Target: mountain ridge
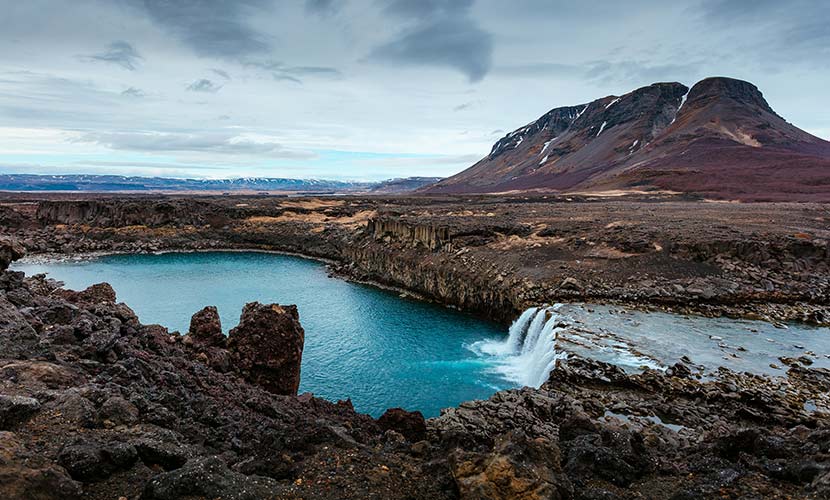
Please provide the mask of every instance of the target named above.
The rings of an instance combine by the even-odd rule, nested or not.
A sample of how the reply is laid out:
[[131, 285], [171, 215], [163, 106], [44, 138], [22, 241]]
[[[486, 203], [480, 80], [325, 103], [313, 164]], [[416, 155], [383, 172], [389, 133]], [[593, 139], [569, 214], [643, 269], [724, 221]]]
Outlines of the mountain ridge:
[[158, 191], [187, 192], [197, 191], [222, 192], [252, 191], [257, 192], [305, 192], [309, 193], [330, 192], [358, 192], [401, 193], [410, 191], [429, 183], [435, 182], [440, 178], [415, 177], [391, 179], [377, 182], [356, 182], [319, 179], [304, 179], [257, 177], [247, 177], [227, 179], [201, 179], [83, 174], [49, 175], [25, 174], [0, 174], [0, 191], [19, 191], [24, 192], [43, 191], [96, 192], [116, 192], [121, 191], [144, 192]]

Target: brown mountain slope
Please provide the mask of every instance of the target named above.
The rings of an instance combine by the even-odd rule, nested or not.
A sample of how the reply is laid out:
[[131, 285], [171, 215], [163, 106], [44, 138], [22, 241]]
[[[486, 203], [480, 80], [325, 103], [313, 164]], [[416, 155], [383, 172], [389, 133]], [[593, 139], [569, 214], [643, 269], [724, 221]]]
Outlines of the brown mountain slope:
[[554, 109], [536, 121], [509, 134], [494, 145], [489, 155], [468, 169], [421, 191], [429, 193], [475, 193], [531, 190], [592, 191], [615, 189], [657, 189], [697, 193], [712, 198], [751, 200], [830, 200], [830, 144], [791, 125], [775, 113], [755, 86], [747, 82], [725, 78], [708, 78], [689, 89], [680, 83], [657, 83], [619, 97], [609, 96], [584, 105]]

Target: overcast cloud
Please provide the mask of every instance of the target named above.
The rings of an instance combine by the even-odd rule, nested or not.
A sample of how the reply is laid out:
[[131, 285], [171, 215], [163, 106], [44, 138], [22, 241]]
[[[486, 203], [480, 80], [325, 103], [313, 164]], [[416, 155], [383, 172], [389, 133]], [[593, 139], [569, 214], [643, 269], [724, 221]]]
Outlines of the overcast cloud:
[[690, 85], [707, 76], [720, 75], [746, 79], [758, 85], [777, 112], [796, 125], [826, 139], [830, 138], [827, 88], [830, 77], [830, 3], [823, 0], [757, 1], [728, 0], [567, 2], [562, 0], [310, 0], [304, 1], [226, 0], [0, 0], [0, 171], [230, 177], [251, 175], [359, 179], [454, 174], [486, 154], [499, 135], [537, 118], [553, 107], [578, 104], [659, 81], [678, 81]]

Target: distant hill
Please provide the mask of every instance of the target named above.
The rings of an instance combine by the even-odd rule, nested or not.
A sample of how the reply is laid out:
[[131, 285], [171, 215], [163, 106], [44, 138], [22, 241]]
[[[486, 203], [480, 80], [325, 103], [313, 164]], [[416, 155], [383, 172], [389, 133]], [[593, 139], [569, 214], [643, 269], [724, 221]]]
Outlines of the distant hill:
[[411, 191], [441, 179], [417, 177], [376, 182], [351, 182], [311, 179], [261, 178], [246, 178], [213, 180], [105, 175], [42, 175], [20, 174], [0, 174], [0, 190], [9, 191], [55, 191], [102, 192], [129, 191], [133, 192], [154, 191], [187, 192], [201, 191], [216, 192], [254, 191], [262, 192], [279, 191], [319, 193], [366, 192], [377, 193], [401, 193]]
[[797, 128], [776, 114], [756, 86], [744, 81], [720, 77], [706, 79], [689, 88], [679, 83], [657, 83], [621, 96], [610, 96], [585, 104], [553, 109], [537, 120], [508, 134], [494, 145], [489, 155], [463, 172], [420, 190], [425, 193], [487, 193], [538, 190], [559, 191], [662, 190], [697, 193], [710, 198], [750, 200], [830, 200], [830, 143]]
[[370, 193], [381, 194], [390, 194], [410, 192], [415, 190], [435, 183], [443, 179], [439, 177], [410, 177], [408, 178], [399, 178], [381, 182], [377, 184], [370, 189]]

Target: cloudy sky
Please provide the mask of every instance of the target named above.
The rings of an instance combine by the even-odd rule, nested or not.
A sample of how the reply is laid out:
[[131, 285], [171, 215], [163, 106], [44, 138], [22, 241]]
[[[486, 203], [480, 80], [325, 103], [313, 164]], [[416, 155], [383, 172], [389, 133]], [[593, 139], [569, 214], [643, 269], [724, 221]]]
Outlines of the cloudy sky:
[[454, 174], [488, 153], [494, 140], [557, 106], [574, 105], [660, 81], [678, 81], [689, 85], [706, 76], [721, 75], [749, 80], [759, 86], [777, 112], [796, 125], [826, 139], [830, 137], [830, 2], [819, 0], [560, 1], [555, 0], [0, 0], [0, 171], [24, 173], [105, 173], [213, 178], [247, 176], [360, 179]]

